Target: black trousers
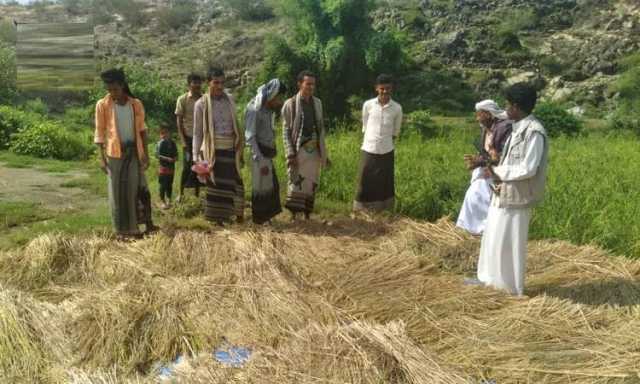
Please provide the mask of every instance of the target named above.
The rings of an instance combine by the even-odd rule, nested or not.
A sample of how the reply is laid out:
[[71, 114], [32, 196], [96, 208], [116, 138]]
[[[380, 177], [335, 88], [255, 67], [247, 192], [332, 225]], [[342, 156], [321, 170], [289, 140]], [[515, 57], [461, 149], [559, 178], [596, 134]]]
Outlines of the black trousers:
[[160, 189], [160, 198], [165, 201], [165, 198], [171, 199], [172, 195], [172, 188], [174, 179], [174, 175], [159, 175], [159, 180], [158, 178]]
[[192, 139], [188, 137], [186, 139], [186, 147], [183, 154], [183, 164], [182, 173], [180, 181], [180, 185], [181, 189], [190, 188], [199, 188], [201, 184], [198, 180], [196, 175], [191, 169], [193, 164], [192, 145]]

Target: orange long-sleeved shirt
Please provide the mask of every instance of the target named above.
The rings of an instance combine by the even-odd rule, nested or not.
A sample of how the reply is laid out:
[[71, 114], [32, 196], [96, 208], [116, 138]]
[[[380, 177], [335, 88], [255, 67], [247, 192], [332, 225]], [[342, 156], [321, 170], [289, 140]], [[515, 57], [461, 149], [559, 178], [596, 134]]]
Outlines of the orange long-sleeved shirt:
[[[118, 132], [114, 107], [114, 100], [108, 95], [96, 103], [94, 144], [104, 144], [106, 148], [106, 156], [114, 158], [122, 158], [122, 153], [121, 142]], [[130, 98], [133, 110], [135, 135], [138, 158], [142, 160], [146, 154], [142, 134], [146, 129], [145, 122], [145, 113], [143, 105], [138, 99]]]

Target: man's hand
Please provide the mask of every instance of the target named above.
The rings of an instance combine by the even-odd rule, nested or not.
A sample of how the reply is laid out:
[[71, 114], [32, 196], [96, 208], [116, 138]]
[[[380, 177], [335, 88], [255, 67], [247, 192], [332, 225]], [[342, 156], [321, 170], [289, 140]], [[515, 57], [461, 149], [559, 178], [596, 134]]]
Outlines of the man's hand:
[[478, 165], [479, 160], [479, 156], [475, 155], [465, 154], [464, 157], [465, 166], [466, 166], [468, 170], [472, 170], [476, 168]]
[[147, 171], [150, 165], [150, 164], [148, 155], [144, 154], [142, 157], [141, 163], [141, 167], [143, 171]]
[[490, 155], [492, 161], [497, 162], [500, 160], [498, 152], [493, 148], [492, 147], [489, 151], [489, 155]]
[[486, 168], [487, 172], [489, 173], [489, 177], [493, 178], [495, 182], [499, 183], [501, 180], [496, 174], [492, 166], [490, 166]]
[[260, 172], [262, 176], [268, 176], [270, 174], [270, 170], [268, 166], [263, 166], [262, 168], [261, 166]]

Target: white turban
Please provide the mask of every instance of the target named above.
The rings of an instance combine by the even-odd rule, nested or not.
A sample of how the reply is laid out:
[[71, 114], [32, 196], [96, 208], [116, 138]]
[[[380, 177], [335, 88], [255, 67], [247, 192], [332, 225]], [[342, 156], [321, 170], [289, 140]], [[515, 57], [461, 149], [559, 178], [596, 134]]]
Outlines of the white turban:
[[502, 120], [508, 119], [507, 112], [500, 108], [495, 101], [488, 99], [490, 100], [484, 100], [476, 104], [475, 107], [476, 111], [484, 111], [488, 112], [495, 118]]
[[267, 83], [259, 87], [257, 91], [257, 94], [253, 101], [257, 109], [260, 109], [266, 102], [271, 100], [276, 97], [279, 93], [281, 85], [279, 79], [272, 79]]

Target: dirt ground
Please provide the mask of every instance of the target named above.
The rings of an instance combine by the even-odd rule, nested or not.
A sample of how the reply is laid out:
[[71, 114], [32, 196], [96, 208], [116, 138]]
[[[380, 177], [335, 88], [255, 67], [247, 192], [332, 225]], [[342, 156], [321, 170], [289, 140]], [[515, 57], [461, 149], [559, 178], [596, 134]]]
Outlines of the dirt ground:
[[79, 171], [73, 171], [62, 173], [52, 173], [32, 168], [9, 168], [0, 162], [0, 203], [5, 202], [30, 202], [39, 204], [44, 208], [56, 211], [84, 208], [88, 203], [79, 197], [86, 192], [83, 189], [75, 187], [63, 187], [62, 184], [71, 180], [87, 177], [87, 174]]

